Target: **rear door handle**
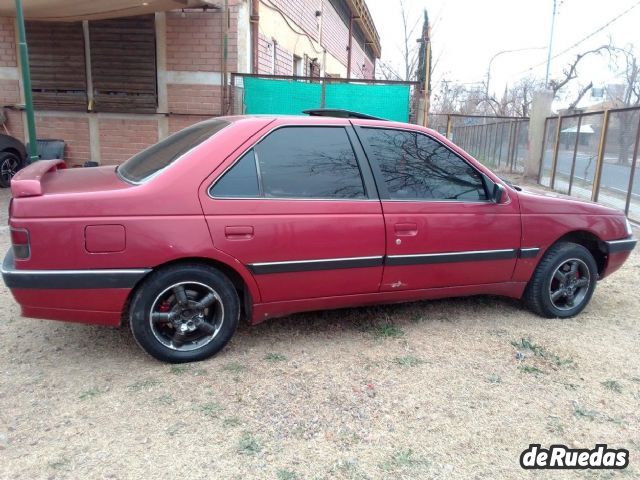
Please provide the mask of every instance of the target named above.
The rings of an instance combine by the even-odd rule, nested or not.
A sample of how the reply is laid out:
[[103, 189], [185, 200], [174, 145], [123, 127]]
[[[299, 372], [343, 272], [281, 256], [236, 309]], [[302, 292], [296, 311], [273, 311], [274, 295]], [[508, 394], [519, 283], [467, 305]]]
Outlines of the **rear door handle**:
[[225, 226], [225, 235], [227, 239], [234, 240], [240, 240], [249, 239], [253, 238], [254, 232], [253, 226]]
[[394, 226], [396, 236], [416, 236], [418, 232], [418, 227], [416, 223], [396, 223]]

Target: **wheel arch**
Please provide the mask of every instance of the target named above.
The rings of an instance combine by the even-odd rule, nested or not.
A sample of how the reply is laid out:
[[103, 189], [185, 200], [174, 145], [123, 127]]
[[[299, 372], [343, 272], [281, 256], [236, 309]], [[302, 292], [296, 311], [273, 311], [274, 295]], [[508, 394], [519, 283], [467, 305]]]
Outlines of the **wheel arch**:
[[259, 298], [259, 293], [256, 285], [250, 285], [246, 278], [236, 269], [226, 263], [216, 259], [195, 256], [197, 257], [187, 257], [171, 260], [156, 266], [148, 273], [139, 280], [129, 293], [123, 309], [123, 315], [121, 321], [121, 326], [128, 322], [130, 305], [132, 299], [136, 293], [143, 285], [146, 280], [152, 273], [165, 268], [182, 264], [191, 264], [195, 263], [209, 266], [215, 268], [223, 273], [231, 281], [239, 295], [241, 306], [241, 315], [246, 319], [251, 319], [252, 309], [255, 300]]
[[6, 147], [1, 150], [0, 149], [0, 154], [3, 153], [10, 153], [16, 155], [20, 161], [20, 168], [22, 168], [24, 164], [24, 160], [25, 160], [23, 155], [17, 148], [11, 147]]
[[608, 256], [606, 245], [602, 239], [592, 232], [584, 230], [574, 230], [563, 235], [550, 245], [547, 249], [561, 242], [568, 242], [575, 243], [584, 247], [590, 252], [596, 262], [598, 269], [598, 275], [601, 276], [606, 268]]

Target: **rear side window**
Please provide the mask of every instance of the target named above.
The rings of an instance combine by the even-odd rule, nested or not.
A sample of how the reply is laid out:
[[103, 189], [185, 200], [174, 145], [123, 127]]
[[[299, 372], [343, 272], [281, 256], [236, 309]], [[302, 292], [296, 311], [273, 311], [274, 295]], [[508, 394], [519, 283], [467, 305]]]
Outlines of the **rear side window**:
[[367, 152], [379, 165], [390, 199], [403, 200], [443, 200], [482, 201], [487, 200], [485, 188], [480, 174], [462, 158], [437, 141], [423, 134], [416, 132], [388, 129], [362, 128], [360, 132], [367, 147]]
[[210, 120], [193, 125], [178, 132], [155, 144], [132, 157], [118, 167], [118, 174], [125, 180], [132, 183], [139, 183], [143, 182], [170, 165], [190, 150], [208, 139], [230, 124], [222, 120]]
[[223, 198], [251, 198], [260, 196], [260, 192], [254, 153], [251, 149], [228, 171], [222, 177], [212, 188], [211, 193], [213, 196]]
[[288, 127], [277, 129], [255, 147], [265, 196], [279, 198], [355, 199], [365, 197], [363, 182], [353, 148], [344, 127]]
[[212, 196], [220, 198], [243, 198], [261, 196], [268, 198], [336, 199], [359, 199], [366, 198], [364, 185], [356, 157], [347, 133], [343, 127], [284, 127], [274, 131], [240, 159], [211, 189]]

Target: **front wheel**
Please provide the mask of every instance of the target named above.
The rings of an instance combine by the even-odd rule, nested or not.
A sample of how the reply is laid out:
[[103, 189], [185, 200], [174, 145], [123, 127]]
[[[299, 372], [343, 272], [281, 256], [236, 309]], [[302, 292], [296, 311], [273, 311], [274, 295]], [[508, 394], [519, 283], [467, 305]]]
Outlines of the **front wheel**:
[[590, 300], [596, 285], [598, 272], [596, 263], [591, 253], [583, 246], [568, 242], [563, 242], [553, 246], [548, 250], [536, 269], [525, 291], [524, 300], [528, 307], [537, 314], [549, 318], [559, 317], [564, 318], [575, 316], [583, 310]]
[[240, 305], [238, 295], [233, 285], [226, 276], [214, 268], [198, 264], [172, 266], [153, 273], [142, 285], [132, 299], [130, 311], [130, 326], [134, 337], [140, 346], [150, 355], [162, 361], [173, 363], [180, 363], [204, 360], [221, 350], [232, 337], [239, 323]]

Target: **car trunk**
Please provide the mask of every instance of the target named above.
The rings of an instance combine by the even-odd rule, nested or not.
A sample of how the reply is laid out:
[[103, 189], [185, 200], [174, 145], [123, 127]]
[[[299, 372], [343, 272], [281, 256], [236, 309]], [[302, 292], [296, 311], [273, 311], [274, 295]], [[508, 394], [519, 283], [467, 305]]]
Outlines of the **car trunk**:
[[[74, 216], [80, 214], [91, 200], [106, 196], [115, 192], [132, 188], [130, 184], [124, 181], [117, 175], [115, 166], [67, 169], [63, 160], [42, 160], [30, 165], [21, 171], [12, 179], [11, 188], [13, 199], [11, 210], [11, 218]], [[102, 208], [103, 213], [107, 214], [107, 208]]]

